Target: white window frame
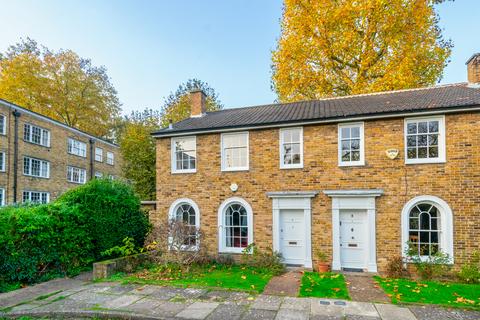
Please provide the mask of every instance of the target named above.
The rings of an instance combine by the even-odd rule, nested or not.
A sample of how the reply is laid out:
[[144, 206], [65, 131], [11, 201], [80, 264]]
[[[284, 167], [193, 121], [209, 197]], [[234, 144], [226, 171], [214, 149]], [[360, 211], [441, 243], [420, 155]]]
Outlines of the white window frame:
[[[49, 179], [50, 177], [50, 162], [46, 160], [36, 158], [27, 156], [25, 156], [24, 155], [22, 164], [23, 166], [23, 174], [26, 176], [34, 177], [38, 178]], [[40, 175], [42, 171], [42, 165], [46, 163], [46, 176], [36, 175], [34, 175], [30, 172], [32, 172], [32, 160], [40, 161]], [[28, 159], [29, 163], [29, 172], [25, 172], [25, 159]]]
[[4, 188], [0, 188], [0, 196], [1, 194], [0, 203], [0, 207], [3, 206], [5, 206], [6, 201], [5, 197], [6, 193]]
[[7, 155], [5, 151], [0, 151], [1, 160], [0, 163], [0, 172], [5, 172], [6, 170], [6, 166], [7, 158], [6, 160]]
[[[453, 214], [449, 205], [442, 199], [438, 197], [429, 195], [425, 195], [421, 196], [417, 196], [406, 203], [401, 212], [401, 219], [402, 235], [401, 239], [402, 255], [403, 257], [407, 258], [405, 254], [408, 249], [409, 233], [410, 224], [409, 223], [410, 212], [413, 208], [415, 206], [420, 203], [428, 203], [436, 206], [440, 215], [439, 244], [441, 252], [447, 254], [450, 259], [450, 263], [454, 263], [453, 233]], [[419, 256], [423, 261], [428, 260], [429, 256]]]
[[[343, 166], [365, 166], [365, 150], [364, 127], [364, 122], [356, 122], [354, 123], [349, 123], [339, 124], [337, 132], [338, 140], [338, 165], [342, 167]], [[343, 128], [352, 128], [355, 127], [360, 127], [360, 149], [359, 147], [360, 155], [360, 159], [357, 161], [342, 161], [342, 137], [341, 133]]]
[[[42, 195], [46, 195], [46, 200], [45, 204], [49, 203], [50, 201], [50, 192], [40, 191], [24, 190], [22, 193], [22, 203], [31, 202], [32, 193], [39, 193], [40, 199], [41, 201]], [[24, 198], [25, 193], [28, 193], [28, 199], [29, 200], [25, 201], [25, 196]], [[43, 202], [39, 201], [41, 202], [32, 202], [33, 203], [43, 204]]]
[[[195, 212], [195, 226], [198, 232], [200, 228], [200, 210], [196, 202], [191, 199], [187, 198], [181, 198], [176, 200], [171, 204], [171, 205], [169, 209], [169, 218], [172, 222], [172, 220], [176, 220], [176, 212], [179, 206], [186, 204], [190, 205], [194, 210]], [[179, 248], [182, 250], [191, 251], [195, 251], [199, 250], [200, 246], [200, 239], [197, 239], [196, 244], [195, 246], [191, 246], [183, 245]], [[170, 238], [169, 241], [171, 241]]]
[[[404, 121], [404, 146], [405, 164], [414, 164], [437, 163], [446, 163], [446, 144], [445, 115], [440, 116], [431, 116], [425, 117], [405, 118]], [[438, 142], [438, 158], [422, 158], [408, 159], [407, 154], [407, 148], [408, 150], [407, 141], [407, 127], [409, 123], [427, 121], [431, 121], [436, 119], [439, 123]]]
[[[303, 147], [303, 127], [290, 127], [286, 128], [281, 128], [279, 131], [279, 148], [280, 160], [279, 158], [280, 164], [280, 169], [294, 169], [303, 168], [303, 156], [304, 152]], [[283, 133], [287, 131], [295, 131], [298, 130], [300, 131], [299, 137], [300, 135], [300, 163], [296, 164], [285, 164], [284, 161], [284, 150], [283, 146], [285, 142], [284, 141], [284, 137]]]
[[[72, 166], [67, 166], [67, 181], [71, 183], [80, 184], [85, 184], [86, 182], [86, 176], [87, 174], [86, 169], [81, 168]], [[82, 175], [79, 173], [83, 171], [83, 181], [74, 181], [73, 178], [73, 170], [78, 170], [78, 173], [79, 179]], [[69, 174], [70, 169], [72, 170], [71, 179], [70, 176], [70, 172]]]
[[85, 158], [87, 157], [87, 145], [85, 142], [72, 138], [68, 138], [67, 145], [67, 152], [70, 154]]
[[103, 174], [101, 172], [97, 171], [95, 173], [95, 178], [102, 178], [103, 176]]
[[0, 135], [6, 135], [7, 127], [7, 118], [4, 114], [0, 114], [0, 123], [2, 123], [3, 124], [2, 129], [1, 131], [0, 129]]
[[[198, 161], [197, 156], [197, 143], [196, 136], [183, 136], [179, 137], [175, 137], [171, 138], [171, 173], [195, 173], [197, 170]], [[184, 140], [187, 139], [192, 139], [194, 140], [195, 150], [195, 168], [193, 169], [177, 169], [176, 162], [176, 142], [179, 140]]]
[[112, 152], [107, 151], [106, 156], [106, 162], [108, 165], [112, 165], [113, 167], [114, 163], [114, 153]]
[[[23, 130], [24, 130], [23, 134], [23, 138], [26, 142], [46, 147], [50, 147], [51, 145], [50, 136], [51, 138], [50, 130], [42, 128], [42, 127], [28, 123], [24, 123]], [[34, 142], [33, 139], [33, 128], [40, 130], [40, 143]], [[25, 138], [25, 130], [26, 126], [29, 126], [29, 133], [27, 138]], [[47, 143], [45, 144], [42, 143], [43, 139], [44, 140], [45, 134], [46, 136]]]
[[[242, 131], [240, 132], [226, 133], [222, 133], [221, 136], [221, 171], [226, 171], [224, 172], [233, 171], [248, 171], [249, 169], [249, 131]], [[229, 136], [233, 136], [235, 135], [246, 135], [247, 140], [246, 138], [247, 159], [246, 166], [242, 167], [227, 167], [226, 162], [226, 158], [224, 150], [224, 137]]]
[[225, 227], [224, 229], [225, 213], [226, 209], [232, 204], [237, 203], [241, 205], [246, 209], [247, 215], [248, 239], [247, 245], [253, 244], [253, 212], [252, 208], [249, 203], [242, 198], [238, 197], [232, 197], [225, 200], [220, 206], [218, 210], [218, 241], [219, 249], [218, 249], [220, 253], [242, 253], [245, 248], [238, 248], [226, 247], [225, 240]]
[[99, 147], [95, 147], [95, 161], [99, 162], [103, 162], [103, 149]]

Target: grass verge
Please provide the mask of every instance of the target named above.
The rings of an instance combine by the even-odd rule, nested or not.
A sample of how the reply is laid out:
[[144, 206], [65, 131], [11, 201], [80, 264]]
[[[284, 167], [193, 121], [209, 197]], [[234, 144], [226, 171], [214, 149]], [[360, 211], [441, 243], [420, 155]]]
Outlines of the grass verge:
[[121, 281], [124, 283], [135, 283], [144, 284], [165, 285], [185, 287], [201, 287], [220, 288], [261, 293], [273, 275], [272, 271], [266, 268], [258, 268], [240, 265], [234, 265], [230, 266], [215, 264], [209, 265], [196, 265], [192, 266], [187, 270], [171, 265], [157, 265], [149, 268], [129, 275], [120, 273], [108, 278], [108, 280]]
[[480, 310], [480, 285], [476, 284], [469, 284], [453, 283], [433, 281], [417, 281], [406, 279], [399, 279], [383, 278], [376, 275], [375, 279], [391, 299], [393, 303], [409, 303], [432, 304], [440, 305], [450, 307], [456, 307], [467, 308], [476, 310]]
[[350, 300], [350, 298], [346, 284], [344, 276], [341, 274], [332, 273], [328, 272], [324, 273], [310, 272], [305, 272], [303, 276], [301, 281], [301, 285], [299, 295], [301, 297], [316, 297], [340, 299]]

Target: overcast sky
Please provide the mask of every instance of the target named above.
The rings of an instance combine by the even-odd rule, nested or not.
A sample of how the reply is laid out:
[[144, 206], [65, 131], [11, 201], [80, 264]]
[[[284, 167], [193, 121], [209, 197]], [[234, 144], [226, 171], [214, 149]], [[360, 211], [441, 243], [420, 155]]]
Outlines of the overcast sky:
[[[0, 52], [23, 37], [30, 37], [54, 50], [62, 48], [75, 50], [81, 57], [91, 58], [94, 65], [105, 65], [123, 105], [124, 113], [147, 107], [158, 108], [162, 103], [164, 97], [186, 79], [196, 77], [209, 83], [219, 94], [226, 108], [270, 103], [276, 98], [270, 87], [270, 58], [280, 32], [279, 24], [282, 8], [282, 0], [223, 1], [184, 1], [70, 0], [14, 0], [0, 0], [1, 13], [0, 34]], [[480, 52], [480, 0], [458, 0], [445, 3], [438, 7], [445, 36], [453, 40], [455, 45], [449, 66], [445, 69], [444, 83], [467, 81], [465, 62], [474, 52]]]

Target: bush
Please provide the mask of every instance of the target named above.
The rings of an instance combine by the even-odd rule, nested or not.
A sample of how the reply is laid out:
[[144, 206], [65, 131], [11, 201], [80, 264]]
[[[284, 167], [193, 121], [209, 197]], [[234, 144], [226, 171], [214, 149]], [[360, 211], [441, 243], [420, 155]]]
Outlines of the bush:
[[243, 264], [255, 267], [261, 267], [270, 269], [274, 275], [278, 275], [285, 272], [285, 265], [281, 261], [281, 254], [274, 252], [271, 250], [262, 251], [253, 243], [246, 247], [243, 251], [241, 260]]
[[5, 290], [19, 283], [32, 283], [46, 280], [56, 276], [73, 275], [96, 260], [101, 259], [101, 253], [113, 247], [122, 245], [122, 239], [132, 238], [138, 248], [142, 246], [149, 227], [148, 217], [140, 208], [140, 202], [128, 185], [117, 181], [101, 180], [92, 180], [87, 184], [68, 192], [55, 202], [47, 205], [30, 205], [12, 206], [0, 209], [0, 290]]
[[109, 249], [122, 244], [123, 239], [126, 237], [133, 238], [136, 247], [142, 247], [144, 243], [146, 235], [150, 227], [147, 214], [141, 210], [139, 198], [135, 195], [133, 190], [129, 185], [117, 180], [113, 181], [106, 179], [94, 179], [85, 185], [71, 190], [62, 195], [57, 201], [71, 207], [77, 207], [81, 214], [86, 218], [85, 222], [89, 227], [90, 233], [93, 243], [93, 252], [95, 259], [102, 259], [101, 253]]
[[447, 253], [438, 252], [430, 256], [426, 257], [420, 257], [415, 249], [409, 250], [407, 249], [408, 262], [413, 263], [419, 276], [423, 279], [429, 280], [430, 279], [437, 279], [443, 277], [447, 273], [450, 267], [451, 260]]
[[404, 265], [404, 260], [402, 256], [396, 256], [389, 259], [386, 269], [386, 273], [387, 277], [392, 278], [401, 278], [406, 277], [409, 275]]
[[51, 205], [10, 207], [5, 208], [0, 211], [0, 247], [3, 251], [0, 255], [0, 282], [12, 283], [16, 282], [29, 283], [45, 280], [55, 276], [75, 273], [93, 260], [91, 252], [94, 246], [90, 240], [88, 227], [83, 223], [84, 217], [78, 208], [72, 208], [65, 205], [66, 204], [49, 204]]
[[467, 283], [478, 284], [480, 283], [480, 252], [478, 251], [472, 255], [472, 257], [469, 262], [462, 266], [460, 271], [457, 275], [459, 279], [463, 282]]

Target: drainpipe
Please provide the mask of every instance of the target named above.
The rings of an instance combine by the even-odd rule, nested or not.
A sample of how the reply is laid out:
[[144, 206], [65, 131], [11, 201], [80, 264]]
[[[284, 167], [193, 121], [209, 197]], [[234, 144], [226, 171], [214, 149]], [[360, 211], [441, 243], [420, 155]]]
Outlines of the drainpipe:
[[17, 203], [17, 199], [18, 179], [18, 138], [19, 140], [18, 134], [18, 130], [19, 118], [21, 114], [16, 110], [15, 109], [12, 113], [14, 117], [14, 149], [13, 170], [13, 204]]
[[94, 177], [94, 158], [95, 154], [94, 152], [95, 140], [93, 139], [89, 139], [90, 147], [90, 179], [91, 181]]

